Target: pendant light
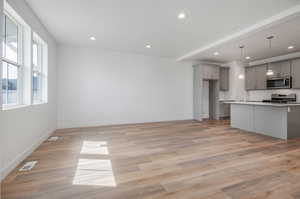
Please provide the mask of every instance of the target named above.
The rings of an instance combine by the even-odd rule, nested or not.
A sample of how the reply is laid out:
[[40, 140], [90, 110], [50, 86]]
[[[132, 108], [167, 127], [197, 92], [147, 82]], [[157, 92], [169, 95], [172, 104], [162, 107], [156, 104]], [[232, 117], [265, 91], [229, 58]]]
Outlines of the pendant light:
[[[266, 75], [269, 76], [273, 76], [274, 74], [273, 70], [270, 69], [268, 69]], [[268, 68], [269, 68], [269, 64], [268, 63]]]
[[[245, 46], [243, 45], [241, 45], [239, 46], [240, 50], [240, 61], [243, 62], [244, 50]], [[240, 79], [244, 79], [244, 74], [239, 74], [238, 78]]]
[[240, 50], [240, 60], [243, 61], [244, 51], [245, 46], [244, 45], [240, 45], [242, 46], [239, 46]]
[[[272, 46], [272, 39], [275, 37], [271, 35], [272, 36], [267, 37], [267, 38], [269, 42], [269, 48], [271, 52]], [[268, 69], [266, 75], [269, 76], [273, 76], [274, 74], [273, 70], [269, 69], [269, 63], [268, 65]]]

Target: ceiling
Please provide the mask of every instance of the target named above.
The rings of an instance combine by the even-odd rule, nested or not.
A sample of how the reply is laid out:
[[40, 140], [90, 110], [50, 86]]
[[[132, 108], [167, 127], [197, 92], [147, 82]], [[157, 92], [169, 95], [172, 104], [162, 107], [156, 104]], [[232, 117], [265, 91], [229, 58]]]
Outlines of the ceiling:
[[[289, 20], [283, 22], [250, 34], [245, 36], [241, 36], [241, 38], [231, 40], [222, 44], [214, 46], [208, 49], [189, 57], [188, 59], [205, 61], [210, 62], [219, 62], [224, 63], [229, 62], [235, 60], [241, 60], [246, 62], [250, 62], [283, 55], [292, 53], [300, 51], [300, 16], [296, 16]], [[266, 38], [270, 36], [274, 36], [271, 42], [271, 49], [270, 46], [270, 41]], [[250, 60], [246, 60], [247, 55], [252, 58]], [[245, 46], [241, 53], [240, 46]], [[219, 53], [219, 55], [214, 55], [215, 51]], [[289, 46], [293, 46], [293, 49], [288, 49]]]
[[[86, 46], [99, 47], [103, 49], [124, 52], [136, 53], [156, 56], [177, 58], [229, 35], [239, 31], [290, 8], [300, 4], [300, 0], [228, 0], [224, 1], [216, 0], [87, 0], [26, 0], [30, 6], [41, 20], [46, 27], [59, 43], [77, 46]], [[235, 57], [236, 47], [237, 43], [230, 46], [225, 46], [218, 48], [218, 51], [226, 52], [216, 59], [210, 56], [212, 51], [207, 51], [207, 54], [203, 54], [192, 57], [194, 59], [223, 61]], [[276, 40], [286, 34], [292, 37], [297, 37], [296, 32], [299, 36], [299, 28], [295, 28], [296, 24], [300, 28], [299, 19], [295, 22], [290, 23], [295, 26], [282, 27], [290, 29], [285, 31], [280, 28], [276, 29]], [[256, 54], [250, 50], [254, 45], [264, 48], [265, 41], [262, 39], [270, 33], [261, 33], [260, 37], [263, 41], [257, 39], [253, 42], [252, 40], [245, 44], [253, 57], [259, 57], [261, 54]], [[185, 20], [180, 20], [176, 17], [180, 12], [184, 12], [187, 16]], [[152, 44], [152, 49], [145, 48], [145, 44]], [[90, 35], [96, 37], [96, 41], [89, 40]], [[291, 41], [287, 38], [284, 42], [287, 43], [296, 41]], [[289, 30], [293, 27], [293, 31]]]

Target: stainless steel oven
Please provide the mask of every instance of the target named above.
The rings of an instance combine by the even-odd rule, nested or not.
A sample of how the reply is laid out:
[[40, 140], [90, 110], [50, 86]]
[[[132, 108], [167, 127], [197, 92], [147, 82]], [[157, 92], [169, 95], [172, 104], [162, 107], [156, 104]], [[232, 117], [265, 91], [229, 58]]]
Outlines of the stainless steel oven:
[[267, 88], [270, 89], [287, 89], [292, 88], [292, 77], [288, 76], [289, 77], [275, 77], [267, 79]]

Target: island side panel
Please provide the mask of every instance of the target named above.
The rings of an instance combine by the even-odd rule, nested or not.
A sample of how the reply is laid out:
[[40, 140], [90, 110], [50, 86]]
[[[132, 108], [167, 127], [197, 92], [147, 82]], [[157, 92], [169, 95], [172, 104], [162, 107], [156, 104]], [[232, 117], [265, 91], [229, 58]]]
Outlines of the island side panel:
[[254, 106], [252, 105], [245, 105], [235, 104], [231, 104], [231, 127], [240, 129], [252, 132], [254, 131], [254, 123], [253, 125], [254, 119]]
[[288, 130], [287, 135], [288, 133], [288, 139], [300, 137], [300, 107], [298, 106], [294, 106], [290, 107], [288, 112], [287, 115], [288, 126]]
[[288, 108], [286, 107], [264, 106], [254, 106], [254, 132], [281, 139], [287, 139], [287, 112]]

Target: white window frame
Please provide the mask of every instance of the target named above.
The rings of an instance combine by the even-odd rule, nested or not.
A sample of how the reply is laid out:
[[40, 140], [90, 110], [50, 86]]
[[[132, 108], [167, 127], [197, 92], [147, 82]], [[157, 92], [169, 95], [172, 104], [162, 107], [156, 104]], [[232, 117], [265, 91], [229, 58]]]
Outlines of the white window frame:
[[[43, 91], [42, 87], [43, 83], [43, 76], [42, 78], [43, 73], [42, 56], [42, 45], [38, 40], [34, 34], [33, 37], [32, 42], [31, 44], [33, 49], [34, 44], [38, 45], [37, 46], [37, 63], [36, 67], [33, 63], [33, 57], [34, 53], [32, 53], [32, 103], [34, 104], [38, 104], [43, 103]], [[39, 77], [40, 75], [39, 86], [39, 90], [40, 90], [38, 94], [39, 97], [36, 101], [34, 98], [34, 94], [33, 79], [35, 75], [36, 73]]]
[[[18, 45], [17, 49], [18, 53], [17, 62], [8, 59], [2, 56], [2, 61], [7, 63], [8, 64], [16, 66], [18, 69], [18, 74], [17, 97], [17, 101], [16, 103], [6, 104], [2, 104], [3, 109], [8, 109], [12, 107], [18, 106], [22, 106], [23, 104], [23, 44], [24, 40], [23, 35], [23, 29], [24, 31], [22, 24], [15, 19], [7, 10], [2, 11], [4, 12], [3, 16], [8, 18], [14, 23], [17, 25], [18, 31], [17, 41]], [[2, 43], [4, 45], [3, 48], [4, 50], [6, 43], [4, 39]], [[3, 63], [2, 64], [1, 68], [3, 72]], [[3, 20], [3, 24], [7, 22], [5, 21], [7, 20]], [[4, 24], [4, 26], [2, 27], [6, 27], [6, 24]], [[7, 70], [7, 76], [9, 75]], [[8, 102], [8, 99], [6, 99], [6, 102]], [[2, 76], [1, 79], [2, 81]]]
[[[32, 50], [32, 58], [31, 56], [32, 62], [32, 89], [32, 104], [43, 104], [48, 102], [47, 97], [47, 80], [48, 82], [47, 73], [47, 54], [46, 56], [47, 50], [47, 45], [41, 38], [37, 33], [33, 32], [32, 35], [32, 39], [31, 44], [32, 48], [33, 49], [33, 45], [36, 44], [38, 52], [37, 53], [37, 65], [36, 67], [33, 63], [33, 50]], [[40, 83], [39, 87], [40, 89], [39, 98], [37, 101], [34, 99], [33, 80], [35, 73], [37, 73], [40, 77]]]

